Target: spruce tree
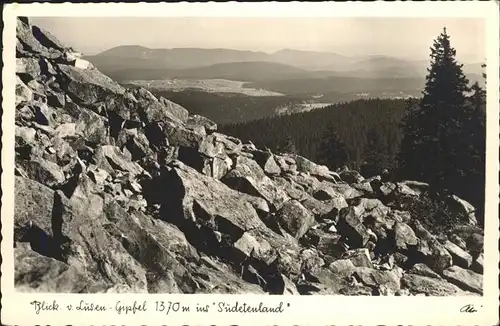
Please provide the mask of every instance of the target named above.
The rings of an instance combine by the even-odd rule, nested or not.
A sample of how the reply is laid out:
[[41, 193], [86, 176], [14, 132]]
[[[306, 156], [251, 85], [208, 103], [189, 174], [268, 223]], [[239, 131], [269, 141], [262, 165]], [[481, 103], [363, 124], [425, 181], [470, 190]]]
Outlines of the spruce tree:
[[370, 177], [381, 173], [385, 169], [390, 167], [390, 165], [385, 144], [381, 136], [375, 128], [371, 128], [367, 133], [367, 143], [363, 151], [362, 156], [363, 162], [361, 166], [361, 174], [365, 177]]
[[464, 186], [463, 179], [465, 174], [463, 160], [466, 153], [463, 146], [469, 141], [462, 128], [469, 118], [469, 111], [465, 110], [466, 102], [466, 94], [469, 90], [468, 81], [462, 70], [462, 65], [458, 64], [455, 58], [456, 52], [450, 43], [450, 39], [445, 27], [442, 33], [438, 36], [431, 48], [431, 61], [422, 98], [419, 104], [411, 103], [403, 122], [404, 126], [404, 134], [398, 159], [401, 176], [407, 179], [415, 179], [425, 181], [440, 190], [453, 190]]
[[295, 143], [293, 139], [290, 135], [288, 135], [285, 140], [283, 144], [280, 147], [279, 145], [278, 151], [282, 153], [296, 154], [298, 153]]
[[338, 134], [331, 123], [329, 123], [322, 136], [321, 140], [318, 145], [317, 149], [318, 163], [328, 166], [330, 170], [334, 170], [343, 166], [349, 161], [349, 157], [346, 149], [346, 145], [342, 142]]

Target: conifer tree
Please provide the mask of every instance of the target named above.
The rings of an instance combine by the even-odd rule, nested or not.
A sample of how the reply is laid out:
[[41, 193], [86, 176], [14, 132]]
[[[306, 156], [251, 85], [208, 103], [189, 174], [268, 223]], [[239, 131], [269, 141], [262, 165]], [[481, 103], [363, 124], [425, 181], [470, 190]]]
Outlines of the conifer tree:
[[380, 135], [375, 128], [371, 128], [367, 134], [367, 144], [366, 144], [362, 154], [363, 162], [361, 166], [361, 174], [365, 177], [370, 177], [381, 173], [385, 169], [390, 167], [389, 161], [387, 155], [387, 151], [385, 143]]
[[286, 138], [285, 142], [280, 146], [279, 145], [278, 151], [282, 153], [297, 154], [297, 151], [295, 143], [293, 139], [289, 134]]
[[466, 92], [469, 91], [467, 79], [463, 73], [462, 66], [455, 60], [456, 52], [451, 43], [445, 27], [442, 32], [434, 42], [430, 55], [431, 61], [422, 98], [419, 104], [411, 103], [403, 122], [404, 126], [404, 134], [398, 159], [401, 176], [408, 179], [415, 179], [428, 182], [438, 189], [454, 190], [463, 185], [464, 170], [465, 166], [462, 163], [465, 155], [464, 146], [469, 141], [463, 131], [464, 125], [469, 118], [469, 111], [465, 110], [466, 102]]
[[318, 163], [328, 166], [332, 171], [344, 165], [349, 161], [349, 157], [345, 145], [341, 140], [337, 132], [330, 122], [325, 130], [317, 149]]

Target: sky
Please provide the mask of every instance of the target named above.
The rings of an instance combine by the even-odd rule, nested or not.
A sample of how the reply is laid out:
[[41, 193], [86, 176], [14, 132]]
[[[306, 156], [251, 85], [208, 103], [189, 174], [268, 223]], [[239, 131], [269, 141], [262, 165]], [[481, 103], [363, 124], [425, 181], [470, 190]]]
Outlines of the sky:
[[459, 61], [468, 63], [483, 62], [485, 57], [485, 21], [478, 18], [370, 18], [344, 18], [340, 17], [318, 18], [262, 18], [175, 17], [30, 17], [31, 23], [48, 30], [64, 43], [88, 55], [98, 53], [119, 45], [140, 45], [151, 48], [177, 48], [181, 47], [218, 48], [271, 52], [283, 49], [289, 49], [332, 52], [350, 56], [363, 55], [387, 55], [414, 60], [428, 60], [432, 43], [446, 25], [452, 45], [457, 51], [457, 57]]

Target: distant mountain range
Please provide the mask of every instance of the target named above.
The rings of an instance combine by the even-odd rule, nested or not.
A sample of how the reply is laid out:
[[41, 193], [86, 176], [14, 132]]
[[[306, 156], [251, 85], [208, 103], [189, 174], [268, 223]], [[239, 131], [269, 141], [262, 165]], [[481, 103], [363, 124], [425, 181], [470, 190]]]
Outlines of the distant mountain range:
[[[388, 56], [346, 56], [334, 53], [294, 50], [286, 49], [271, 53], [225, 49], [179, 48], [169, 49], [152, 49], [136, 45], [129, 45], [115, 47], [99, 54], [85, 57], [103, 72], [118, 80], [141, 79], [183, 78], [201, 79], [220, 78], [256, 82], [275, 80], [327, 78], [335, 77], [377, 78], [424, 78], [429, 61], [425, 60], [412, 61]], [[482, 69], [480, 63], [464, 64], [464, 71], [470, 78], [475, 80], [480, 79]]]

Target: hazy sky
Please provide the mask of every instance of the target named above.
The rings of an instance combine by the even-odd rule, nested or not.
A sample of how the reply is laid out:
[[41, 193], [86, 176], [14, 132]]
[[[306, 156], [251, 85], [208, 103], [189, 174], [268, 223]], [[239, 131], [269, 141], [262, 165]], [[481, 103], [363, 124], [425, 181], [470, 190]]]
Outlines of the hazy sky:
[[209, 18], [192, 17], [140, 18], [132, 17], [128, 18], [72, 17], [65, 18], [55, 17], [32, 17], [32, 23], [48, 30], [65, 43], [87, 54], [95, 54], [119, 45], [140, 45], [152, 48], [196, 47], [205, 48], [226, 48], [257, 51], [271, 52], [286, 48], [304, 50], [334, 52], [346, 55], [363, 55], [382, 54], [411, 59], [428, 59], [429, 49], [433, 40], [446, 25], [452, 44], [456, 48], [458, 59], [463, 62], [483, 62], [485, 57], [485, 21], [474, 18], [307, 18]]

